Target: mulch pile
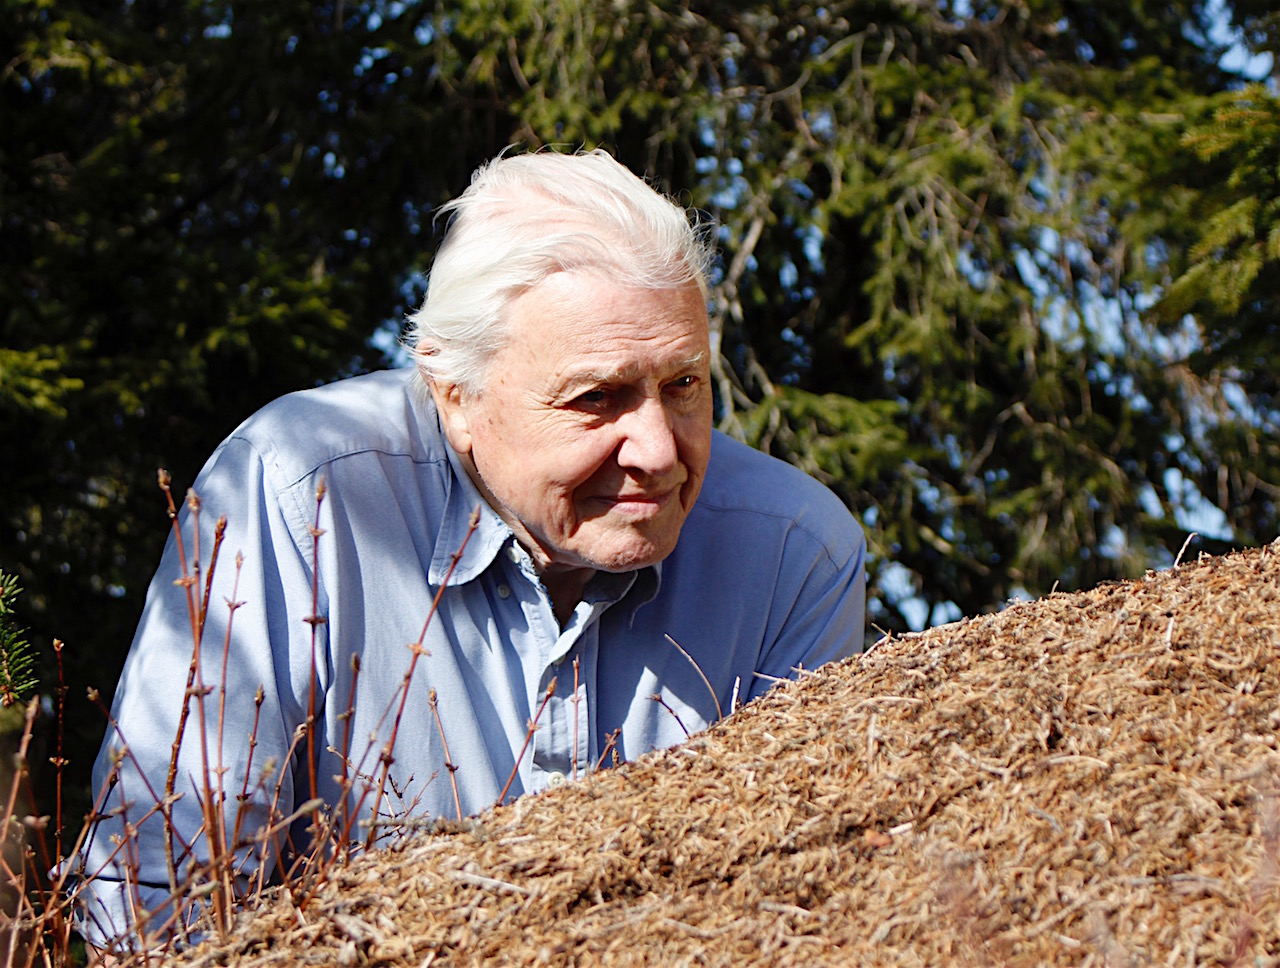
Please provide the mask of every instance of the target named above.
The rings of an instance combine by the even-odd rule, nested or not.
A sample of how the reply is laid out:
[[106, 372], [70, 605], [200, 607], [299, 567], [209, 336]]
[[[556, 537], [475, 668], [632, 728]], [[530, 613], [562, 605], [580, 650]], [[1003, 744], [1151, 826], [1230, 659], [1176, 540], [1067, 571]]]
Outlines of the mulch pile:
[[687, 744], [432, 833], [417, 835], [338, 871], [305, 907], [279, 894], [243, 919], [235, 938], [188, 951], [183, 961], [204, 965], [318, 964], [418, 966], [474, 963], [818, 965], [1280, 965], [1280, 662], [1280, 546], [1272, 548], [1194, 562], [1138, 580], [1048, 598], [918, 634], [883, 640], [867, 653], [778, 689]]

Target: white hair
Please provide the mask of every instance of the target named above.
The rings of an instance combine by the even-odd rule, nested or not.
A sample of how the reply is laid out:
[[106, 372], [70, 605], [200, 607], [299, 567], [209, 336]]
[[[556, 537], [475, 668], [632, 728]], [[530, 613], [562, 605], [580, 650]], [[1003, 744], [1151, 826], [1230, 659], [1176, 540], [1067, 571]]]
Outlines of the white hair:
[[423, 306], [410, 317], [410, 327], [404, 338], [422, 379], [477, 390], [482, 386], [487, 363], [506, 341], [506, 311], [511, 301], [556, 271], [594, 270], [620, 288], [669, 289], [693, 283], [707, 297], [707, 274], [715, 252], [712, 228], [657, 191], [601, 150], [571, 155], [548, 151], [497, 157], [477, 170], [465, 192], [440, 210], [450, 218], [445, 237], [433, 261]]

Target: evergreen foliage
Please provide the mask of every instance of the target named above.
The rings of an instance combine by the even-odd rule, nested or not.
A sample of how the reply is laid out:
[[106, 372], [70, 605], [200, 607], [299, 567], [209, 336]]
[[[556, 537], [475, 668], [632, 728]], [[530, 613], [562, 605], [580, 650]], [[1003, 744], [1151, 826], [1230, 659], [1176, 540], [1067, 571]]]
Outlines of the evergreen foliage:
[[15, 577], [11, 575], [0, 574], [0, 705], [7, 707], [13, 706], [24, 700], [26, 696], [39, 682], [35, 670], [35, 655], [25, 636], [25, 631], [16, 626], [13, 611], [13, 605], [21, 590]]
[[1183, 270], [1171, 280], [1151, 315], [1169, 328], [1192, 326], [1204, 335], [1201, 344], [1187, 357], [1183, 391], [1196, 402], [1174, 418], [1180, 435], [1193, 441], [1183, 471], [1223, 511], [1243, 538], [1263, 541], [1276, 533], [1280, 506], [1280, 232], [1280, 99], [1259, 84], [1215, 97], [1204, 120], [1188, 128], [1181, 141], [1189, 156], [1170, 176], [1171, 188], [1190, 197], [1191, 229], [1184, 254], [1170, 268]]

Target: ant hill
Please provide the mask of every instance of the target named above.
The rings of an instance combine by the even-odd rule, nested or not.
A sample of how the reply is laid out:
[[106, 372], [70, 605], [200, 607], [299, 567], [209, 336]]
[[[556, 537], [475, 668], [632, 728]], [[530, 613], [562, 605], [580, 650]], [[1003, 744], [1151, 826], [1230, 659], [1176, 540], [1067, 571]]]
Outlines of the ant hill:
[[918, 634], [883, 640], [867, 653], [780, 687], [686, 744], [459, 823], [440, 824], [337, 870], [309, 897], [275, 894], [244, 914], [234, 937], [187, 951], [176, 963], [243, 965], [324, 963], [348, 965], [519, 964], [946, 965], [1275, 964], [1280, 951], [1280, 543], [1270, 548], [1200, 561], [1082, 593], [1061, 594]]

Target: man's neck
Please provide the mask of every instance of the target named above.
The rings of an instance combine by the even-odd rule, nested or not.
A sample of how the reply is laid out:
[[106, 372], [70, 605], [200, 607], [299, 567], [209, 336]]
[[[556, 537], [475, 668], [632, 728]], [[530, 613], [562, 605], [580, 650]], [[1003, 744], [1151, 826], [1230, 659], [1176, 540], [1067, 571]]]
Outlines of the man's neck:
[[541, 579], [550, 597], [557, 620], [563, 626], [572, 615], [577, 605], [582, 599], [585, 587], [596, 572], [589, 568], [549, 568], [541, 574]]

